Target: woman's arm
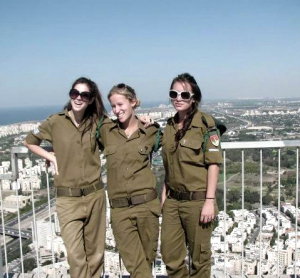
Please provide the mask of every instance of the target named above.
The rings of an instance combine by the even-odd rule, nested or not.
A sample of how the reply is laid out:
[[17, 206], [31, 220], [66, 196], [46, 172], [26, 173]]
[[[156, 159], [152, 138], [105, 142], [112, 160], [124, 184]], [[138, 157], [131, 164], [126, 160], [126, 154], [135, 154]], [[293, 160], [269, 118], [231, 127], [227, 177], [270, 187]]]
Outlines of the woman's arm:
[[37, 145], [32, 144], [28, 144], [25, 140], [24, 143], [24, 144], [29, 150], [37, 155], [42, 157], [51, 162], [54, 166], [55, 174], [59, 175], [58, 170], [58, 168], [56, 158], [54, 154], [54, 153], [49, 152], [45, 150], [41, 147]]
[[161, 207], [163, 207], [163, 205], [166, 199], [167, 195], [167, 186], [168, 185], [164, 184], [162, 189], [161, 202]]
[[204, 223], [208, 223], [212, 221], [215, 217], [214, 203], [215, 201], [215, 194], [218, 180], [219, 172], [219, 165], [217, 164], [212, 164], [208, 166], [207, 182], [207, 186], [206, 199], [203, 206], [200, 217], [200, 222]]

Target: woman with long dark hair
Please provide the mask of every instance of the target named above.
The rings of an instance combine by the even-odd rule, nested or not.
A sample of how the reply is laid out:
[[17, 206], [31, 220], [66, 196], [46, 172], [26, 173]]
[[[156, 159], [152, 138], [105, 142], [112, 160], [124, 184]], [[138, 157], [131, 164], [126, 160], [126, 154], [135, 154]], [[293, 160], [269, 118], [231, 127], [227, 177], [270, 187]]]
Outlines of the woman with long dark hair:
[[[74, 82], [69, 93], [70, 98], [63, 112], [51, 116], [26, 137], [25, 144], [29, 150], [53, 163], [55, 171], [54, 181], [57, 194], [56, 204], [62, 237], [66, 246], [71, 278], [99, 278], [103, 269], [106, 225], [106, 208], [105, 193], [101, 179], [101, 170], [99, 148], [96, 142], [96, 130], [99, 119], [103, 117], [106, 112], [103, 103], [100, 92], [95, 82], [82, 76]], [[55, 154], [47, 151], [39, 146], [43, 139], [51, 143]]]
[[[214, 119], [209, 115], [197, 109], [202, 97], [200, 89], [194, 77], [187, 73], [183, 73], [173, 79], [169, 93], [170, 100], [177, 112], [175, 116], [168, 120], [163, 137], [162, 148], [163, 159], [166, 173], [162, 197], [163, 209], [162, 232], [162, 258], [165, 263], [169, 277], [176, 278], [194, 277], [209, 278], [211, 266], [211, 249], [210, 240], [213, 226], [212, 222], [217, 212], [217, 208], [215, 200], [215, 193], [218, 180], [219, 166], [222, 162], [218, 130], [216, 129]], [[185, 260], [188, 246], [191, 257], [191, 263], [190, 276]]]

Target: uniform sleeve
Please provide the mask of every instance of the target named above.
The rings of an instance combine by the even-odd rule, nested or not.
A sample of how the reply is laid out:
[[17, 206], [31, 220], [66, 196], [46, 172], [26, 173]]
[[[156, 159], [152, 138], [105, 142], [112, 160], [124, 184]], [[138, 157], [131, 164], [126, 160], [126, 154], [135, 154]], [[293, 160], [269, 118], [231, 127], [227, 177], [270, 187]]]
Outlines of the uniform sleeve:
[[107, 117], [106, 117], [103, 122], [100, 128], [99, 136], [98, 137], [98, 141], [100, 145], [101, 145], [104, 149], [107, 143], [106, 140], [106, 136], [105, 136], [109, 129], [112, 125], [113, 123], [111, 119]]
[[48, 140], [46, 141], [52, 142], [52, 137], [51, 126], [50, 117], [46, 119], [43, 123], [30, 132], [25, 139], [28, 144], [39, 145], [40, 145], [43, 140]]
[[205, 141], [204, 142], [204, 150], [205, 164], [209, 164], [207, 165], [214, 164], [222, 164], [222, 151], [220, 147], [220, 135], [217, 133], [211, 133], [213, 134], [208, 133], [208, 135]]

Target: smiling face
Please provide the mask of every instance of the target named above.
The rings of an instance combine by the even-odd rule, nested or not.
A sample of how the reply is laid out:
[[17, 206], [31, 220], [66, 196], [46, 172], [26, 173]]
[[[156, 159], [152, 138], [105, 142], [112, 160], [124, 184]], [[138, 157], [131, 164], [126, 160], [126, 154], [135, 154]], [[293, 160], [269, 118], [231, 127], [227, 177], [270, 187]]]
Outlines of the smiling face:
[[130, 121], [134, 116], [134, 108], [136, 104], [136, 100], [130, 100], [123, 95], [117, 93], [113, 93], [110, 97], [109, 99], [113, 112], [117, 117], [119, 122], [123, 124], [129, 123]]
[[[195, 102], [193, 98], [193, 97], [189, 100], [183, 100], [179, 94], [175, 100], [172, 99], [171, 101], [175, 109], [181, 114], [187, 114], [192, 108], [193, 103]], [[189, 91], [191, 94], [192, 92], [192, 88], [190, 85], [190, 84], [182, 82], [175, 82], [172, 87], [172, 89], [178, 91], [176, 92]]]
[[[86, 101], [82, 99], [80, 95], [78, 95], [77, 98], [73, 99], [71, 98], [70, 100], [72, 108], [73, 113], [80, 113], [84, 114], [85, 110], [87, 109], [88, 105], [92, 103], [94, 99], [92, 98]], [[78, 83], [80, 84], [76, 84], [73, 89], [76, 89], [79, 93], [86, 92], [90, 92], [89, 88], [86, 84], [82, 83]]]

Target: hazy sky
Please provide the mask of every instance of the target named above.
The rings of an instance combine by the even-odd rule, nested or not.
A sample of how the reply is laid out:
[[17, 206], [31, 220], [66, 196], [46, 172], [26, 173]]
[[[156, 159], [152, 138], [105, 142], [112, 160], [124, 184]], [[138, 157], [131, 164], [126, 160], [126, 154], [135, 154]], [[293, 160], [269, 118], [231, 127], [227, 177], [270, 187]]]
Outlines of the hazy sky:
[[77, 77], [86, 76], [97, 82], [105, 99], [110, 88], [117, 83], [124, 82], [135, 88], [141, 101], [167, 100], [168, 89], [173, 78], [179, 73], [188, 72], [194, 75], [202, 91], [204, 99], [227, 98], [284, 97], [300, 96], [300, 0], [222, 0], [216, 1], [202, 0], [188, 1], [164, 0], [122, 0], [116, 1], [84, 0], [26, 0], [12, 1], [1, 1], [0, 14], [0, 84], [1, 98], [0, 107], [9, 107], [53, 105], [61, 105], [66, 102], [71, 84]]

